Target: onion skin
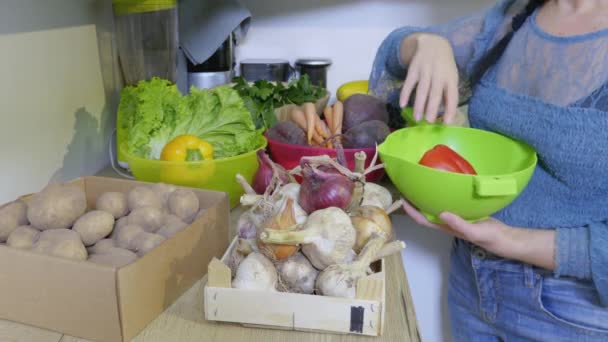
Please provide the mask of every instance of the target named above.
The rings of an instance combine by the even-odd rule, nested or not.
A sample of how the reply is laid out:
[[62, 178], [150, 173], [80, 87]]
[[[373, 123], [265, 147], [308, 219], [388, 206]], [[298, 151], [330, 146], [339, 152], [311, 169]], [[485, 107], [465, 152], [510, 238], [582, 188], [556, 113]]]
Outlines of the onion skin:
[[332, 207], [336, 207], [345, 210], [350, 206], [352, 199], [355, 186], [354, 182], [338, 172], [326, 171], [318, 169], [306, 164], [302, 169], [303, 179], [300, 189], [299, 198], [299, 205], [309, 214], [316, 211]]
[[391, 239], [392, 233], [392, 225], [391, 220], [385, 210], [376, 206], [361, 206], [353, 211], [351, 214], [351, 220], [357, 232], [357, 236], [355, 244], [353, 248], [355, 252], [359, 253], [369, 240], [371, 236], [375, 234], [380, 236], [387, 240]]
[[274, 163], [266, 153], [264, 150], [257, 150], [257, 156], [259, 167], [254, 177], [252, 186], [255, 191], [259, 194], [264, 194], [271, 183], [274, 173], [274, 169], [278, 174], [279, 180], [284, 183], [289, 183], [291, 179], [287, 171], [281, 166]]
[[[274, 217], [268, 222], [264, 226], [271, 229], [280, 230], [287, 230], [291, 229], [296, 225], [296, 221], [294, 207], [294, 202], [292, 198], [287, 198], [284, 208]], [[261, 252], [272, 261], [282, 261], [287, 259], [297, 252], [299, 248], [298, 246], [282, 244], [273, 244], [265, 243], [258, 238], [258, 247]]]

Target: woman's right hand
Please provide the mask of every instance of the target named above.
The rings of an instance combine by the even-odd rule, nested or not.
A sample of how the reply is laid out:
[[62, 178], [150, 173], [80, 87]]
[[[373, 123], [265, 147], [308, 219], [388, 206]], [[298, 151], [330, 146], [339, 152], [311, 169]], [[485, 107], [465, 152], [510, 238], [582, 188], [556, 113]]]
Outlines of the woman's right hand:
[[444, 108], [443, 122], [447, 124], [451, 123], [456, 114], [458, 103], [458, 72], [453, 51], [448, 40], [438, 35], [426, 33], [415, 33], [404, 39], [400, 48], [400, 57], [403, 63], [408, 66], [408, 72], [400, 96], [400, 106], [405, 107], [408, 103], [414, 88], [417, 88], [414, 103], [414, 117], [416, 121], [421, 120], [424, 112], [427, 122], [435, 122], [441, 104]]

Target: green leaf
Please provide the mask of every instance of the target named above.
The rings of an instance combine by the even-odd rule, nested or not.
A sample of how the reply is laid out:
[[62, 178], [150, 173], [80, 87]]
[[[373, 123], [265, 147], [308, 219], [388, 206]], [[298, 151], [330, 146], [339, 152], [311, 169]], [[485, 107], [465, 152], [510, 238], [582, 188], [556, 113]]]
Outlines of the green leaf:
[[[262, 132], [256, 129], [253, 112], [259, 112], [262, 107], [252, 98], [241, 98], [237, 90], [227, 86], [218, 87], [211, 90], [202, 90], [193, 87], [187, 96], [183, 96], [174, 84], [158, 78], [154, 78], [148, 81], [141, 81], [136, 86], [123, 88], [119, 108], [121, 115], [120, 129], [125, 130], [129, 152], [145, 158], [159, 159], [164, 146], [176, 136], [182, 134], [194, 134], [206, 140], [214, 146], [215, 159], [245, 153], [259, 146]], [[235, 79], [235, 88], [249, 90], [249, 84], [241, 80]], [[251, 145], [257, 141], [258, 145]]]
[[293, 103], [300, 105], [305, 102], [315, 102], [326, 94], [325, 88], [314, 86], [310, 81], [307, 75], [304, 75], [298, 79], [293, 79], [285, 86], [282, 82], [274, 83], [264, 80], [259, 80], [250, 84], [240, 77], [233, 80], [235, 84], [233, 88], [240, 95], [251, 115], [252, 120], [258, 129], [266, 129], [273, 126], [278, 122], [273, 110], [284, 105]]

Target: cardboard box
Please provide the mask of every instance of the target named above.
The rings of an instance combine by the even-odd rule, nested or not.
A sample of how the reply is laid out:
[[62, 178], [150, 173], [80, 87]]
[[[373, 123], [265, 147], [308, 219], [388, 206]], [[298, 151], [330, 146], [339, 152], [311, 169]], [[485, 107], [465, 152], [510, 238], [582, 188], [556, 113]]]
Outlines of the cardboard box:
[[236, 245], [236, 237], [221, 260], [213, 258], [208, 268], [208, 281], [204, 290], [205, 316], [206, 320], [239, 323], [248, 326], [275, 329], [284, 329], [302, 331], [312, 331], [373, 336], [381, 336], [385, 320], [385, 259], [372, 264], [372, 269], [376, 272], [357, 281], [356, 299], [352, 299], [293, 293], [243, 290], [231, 288], [231, 273], [226, 263]]
[[[206, 273], [208, 263], [213, 257], [222, 255], [228, 246], [229, 208], [228, 196], [224, 193], [194, 190], [199, 199], [201, 207], [207, 211], [188, 227], [133, 263], [119, 269], [109, 266], [48, 256], [0, 245], [0, 318], [28, 324], [95, 341], [129, 341], [142, 330]], [[85, 177], [72, 182], [85, 188], [89, 208], [93, 207], [97, 197], [107, 191], [126, 192], [132, 188], [145, 183], [111, 178]]]

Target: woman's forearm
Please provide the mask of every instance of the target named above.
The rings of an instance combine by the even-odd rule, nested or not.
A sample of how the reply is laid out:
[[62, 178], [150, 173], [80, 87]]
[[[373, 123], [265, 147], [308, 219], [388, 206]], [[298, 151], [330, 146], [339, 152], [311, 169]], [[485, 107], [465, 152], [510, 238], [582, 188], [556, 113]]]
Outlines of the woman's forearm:
[[555, 270], [555, 230], [528, 229], [524, 228], [510, 228], [505, 230], [505, 239], [499, 239], [503, 241], [495, 246], [489, 246], [488, 250], [493, 250], [494, 253], [503, 257], [520, 261], [550, 270]]

